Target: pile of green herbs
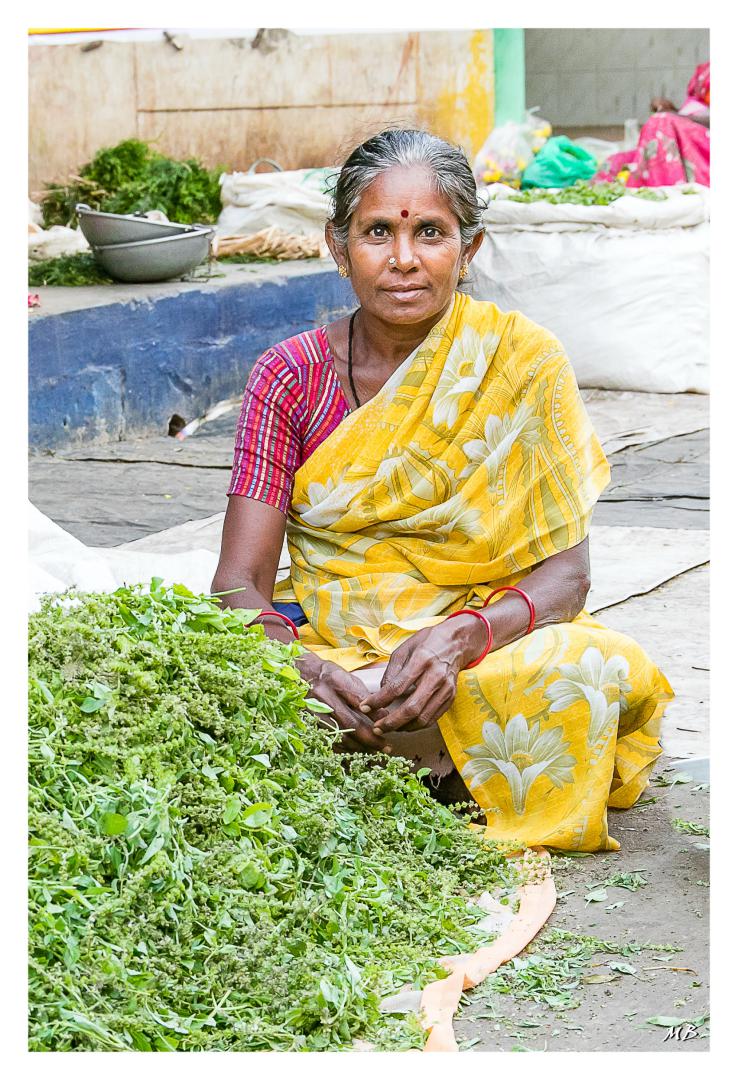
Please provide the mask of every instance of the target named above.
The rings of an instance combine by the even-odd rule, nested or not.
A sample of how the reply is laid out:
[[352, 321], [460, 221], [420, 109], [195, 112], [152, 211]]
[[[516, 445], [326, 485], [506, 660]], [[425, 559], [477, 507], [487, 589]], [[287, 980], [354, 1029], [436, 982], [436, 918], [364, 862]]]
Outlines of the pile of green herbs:
[[33, 287], [52, 286], [77, 286], [113, 284], [114, 280], [99, 266], [91, 253], [79, 253], [45, 260], [28, 262], [28, 285]]
[[423, 1044], [418, 1021], [381, 1014], [380, 998], [407, 983], [418, 986], [442, 973], [433, 957], [477, 947], [482, 912], [473, 901], [485, 888], [514, 893], [513, 871], [501, 851], [485, 843], [452, 812], [434, 801], [403, 760], [336, 753], [334, 732], [317, 721], [325, 707], [312, 700], [293, 663], [300, 647], [268, 640], [260, 626], [244, 627], [254, 612], [224, 609], [212, 600], [154, 579], [147, 587], [123, 588], [112, 594], [70, 594], [47, 598], [30, 620], [29, 704], [30, 948], [30, 1050], [323, 1050], [349, 1047], [357, 1036], [392, 1050]]
[[55, 225], [69, 226], [76, 223], [75, 205], [84, 202], [94, 210], [122, 214], [153, 210], [163, 211], [171, 221], [185, 224], [214, 222], [221, 210], [219, 178], [223, 169], [209, 170], [195, 159], [177, 160], [167, 157], [140, 140], [128, 139], [113, 147], [101, 149], [67, 184], [48, 184], [41, 202], [45, 229]]
[[[28, 287], [52, 286], [72, 287], [116, 284], [115, 280], [108, 275], [97, 263], [93, 255], [84, 252], [36, 262], [28, 262]], [[218, 263], [248, 264], [276, 264], [279, 260], [259, 257], [243, 254], [215, 259], [197, 268], [196, 273], [201, 276], [217, 276]]]
[[553, 204], [569, 204], [606, 206], [626, 195], [634, 196], [651, 201], [664, 201], [667, 197], [666, 193], [652, 188], [629, 188], [619, 182], [592, 183], [585, 180], [578, 180], [573, 185], [560, 189], [531, 189], [514, 196], [510, 196], [509, 201], [523, 203], [546, 202]]

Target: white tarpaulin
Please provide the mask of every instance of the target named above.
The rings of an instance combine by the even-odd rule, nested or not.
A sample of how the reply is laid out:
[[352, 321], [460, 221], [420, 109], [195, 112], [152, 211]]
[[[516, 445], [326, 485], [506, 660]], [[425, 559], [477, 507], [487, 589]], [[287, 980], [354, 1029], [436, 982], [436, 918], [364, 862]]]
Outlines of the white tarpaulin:
[[589, 389], [581, 392], [587, 411], [607, 457], [630, 446], [648, 445], [677, 436], [697, 432], [709, 428], [709, 396], [696, 394], [657, 394]]
[[487, 233], [475, 260], [469, 289], [476, 298], [494, 301], [502, 310], [519, 310], [558, 336], [572, 361], [580, 386], [661, 393], [708, 392], [709, 280], [709, 191], [694, 184], [686, 195], [679, 186], [667, 190], [667, 198], [657, 203], [628, 195], [605, 207], [546, 203], [517, 203], [510, 200], [511, 188], [497, 194], [483, 214]]

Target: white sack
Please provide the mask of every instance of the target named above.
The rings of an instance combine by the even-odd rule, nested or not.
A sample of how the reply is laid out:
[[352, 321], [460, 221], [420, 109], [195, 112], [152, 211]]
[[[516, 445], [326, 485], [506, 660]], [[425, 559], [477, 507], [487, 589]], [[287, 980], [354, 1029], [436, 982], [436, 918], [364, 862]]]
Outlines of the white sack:
[[216, 225], [217, 235], [250, 235], [272, 226], [297, 235], [322, 232], [330, 212], [330, 198], [326, 191], [328, 179], [336, 170], [327, 168], [265, 173], [234, 173], [221, 175], [221, 199], [223, 208]]
[[81, 231], [63, 226], [53, 226], [49, 229], [45, 230], [34, 224], [29, 224], [28, 241], [28, 257], [30, 261], [40, 261], [90, 251], [89, 245]]
[[40, 205], [28, 198], [28, 223], [40, 226], [43, 226], [43, 212]]
[[707, 196], [677, 194], [662, 204], [627, 196], [606, 207], [514, 203], [506, 199], [495, 199], [483, 214], [488, 232], [474, 261], [470, 289], [475, 298], [494, 301], [502, 310], [517, 310], [553, 332], [562, 341], [582, 387], [667, 393], [708, 391], [709, 265], [709, 233]]

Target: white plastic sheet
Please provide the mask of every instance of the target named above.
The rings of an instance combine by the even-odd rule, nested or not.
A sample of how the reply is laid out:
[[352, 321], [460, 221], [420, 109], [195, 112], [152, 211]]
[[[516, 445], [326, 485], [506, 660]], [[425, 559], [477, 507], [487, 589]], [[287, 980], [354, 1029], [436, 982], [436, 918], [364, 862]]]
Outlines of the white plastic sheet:
[[195, 592], [209, 592], [217, 561], [217, 553], [193, 545], [172, 551], [163, 546], [153, 551], [129, 549], [125, 546], [116, 548], [95, 548], [86, 546], [31, 505], [29, 509], [29, 549], [30, 563], [29, 586], [29, 610], [38, 609], [40, 595], [47, 592], [60, 592], [72, 587], [85, 591], [111, 592], [122, 585], [148, 582], [152, 576], [158, 576], [169, 582], [181, 582]]

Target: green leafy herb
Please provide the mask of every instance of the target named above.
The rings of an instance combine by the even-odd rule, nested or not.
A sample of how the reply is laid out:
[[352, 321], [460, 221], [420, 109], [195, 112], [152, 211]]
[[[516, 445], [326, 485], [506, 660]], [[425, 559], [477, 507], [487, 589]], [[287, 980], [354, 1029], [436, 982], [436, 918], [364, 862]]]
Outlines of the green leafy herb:
[[113, 280], [97, 263], [92, 254], [80, 253], [46, 260], [28, 262], [28, 285], [33, 287], [48, 286], [79, 286], [113, 284]]
[[675, 819], [670, 823], [677, 831], [693, 835], [709, 836], [709, 827], [693, 822], [680, 819]]
[[385, 1050], [422, 1046], [423, 1036], [417, 1017], [381, 1014], [380, 999], [408, 982], [417, 987], [442, 974], [433, 957], [474, 949], [482, 939], [475, 897], [488, 888], [514, 889], [513, 869], [502, 853], [435, 801], [403, 760], [336, 753], [334, 732], [322, 726], [293, 663], [301, 648], [269, 640], [261, 626], [245, 627], [249, 615], [154, 578], [149, 587], [123, 588], [109, 595], [74, 594], [48, 598], [30, 621], [29, 701], [30, 961], [30, 1050], [37, 1051], [349, 1050], [358, 1036]]
[[80, 169], [80, 176], [72, 177], [67, 185], [49, 184], [41, 203], [45, 227], [56, 225], [69, 225], [75, 221], [75, 205], [82, 201], [95, 210], [124, 214], [155, 209], [163, 211], [171, 221], [182, 223], [213, 222], [221, 210], [219, 177], [222, 169], [209, 170], [195, 159], [180, 161], [166, 157], [142, 141], [132, 139], [123, 141], [114, 147], [101, 149], [91, 161]]
[[665, 193], [651, 188], [629, 188], [617, 181], [609, 183], [595, 183], [585, 180], [578, 180], [573, 184], [560, 190], [538, 189], [531, 189], [511, 197], [507, 201], [523, 203], [548, 202], [552, 204], [609, 205], [625, 195], [634, 196], [650, 201], [664, 201], [667, 197]]
[[[77, 287], [99, 285], [111, 285], [116, 283], [96, 262], [93, 255], [89, 253], [80, 253], [41, 261], [28, 262], [28, 285], [32, 287], [47, 286]], [[203, 275], [206, 279], [214, 276], [212, 269], [219, 262], [239, 262], [274, 263], [278, 260], [260, 259], [252, 257], [232, 256], [215, 260], [208, 266], [208, 273]], [[191, 277], [201, 276], [199, 267]]]

